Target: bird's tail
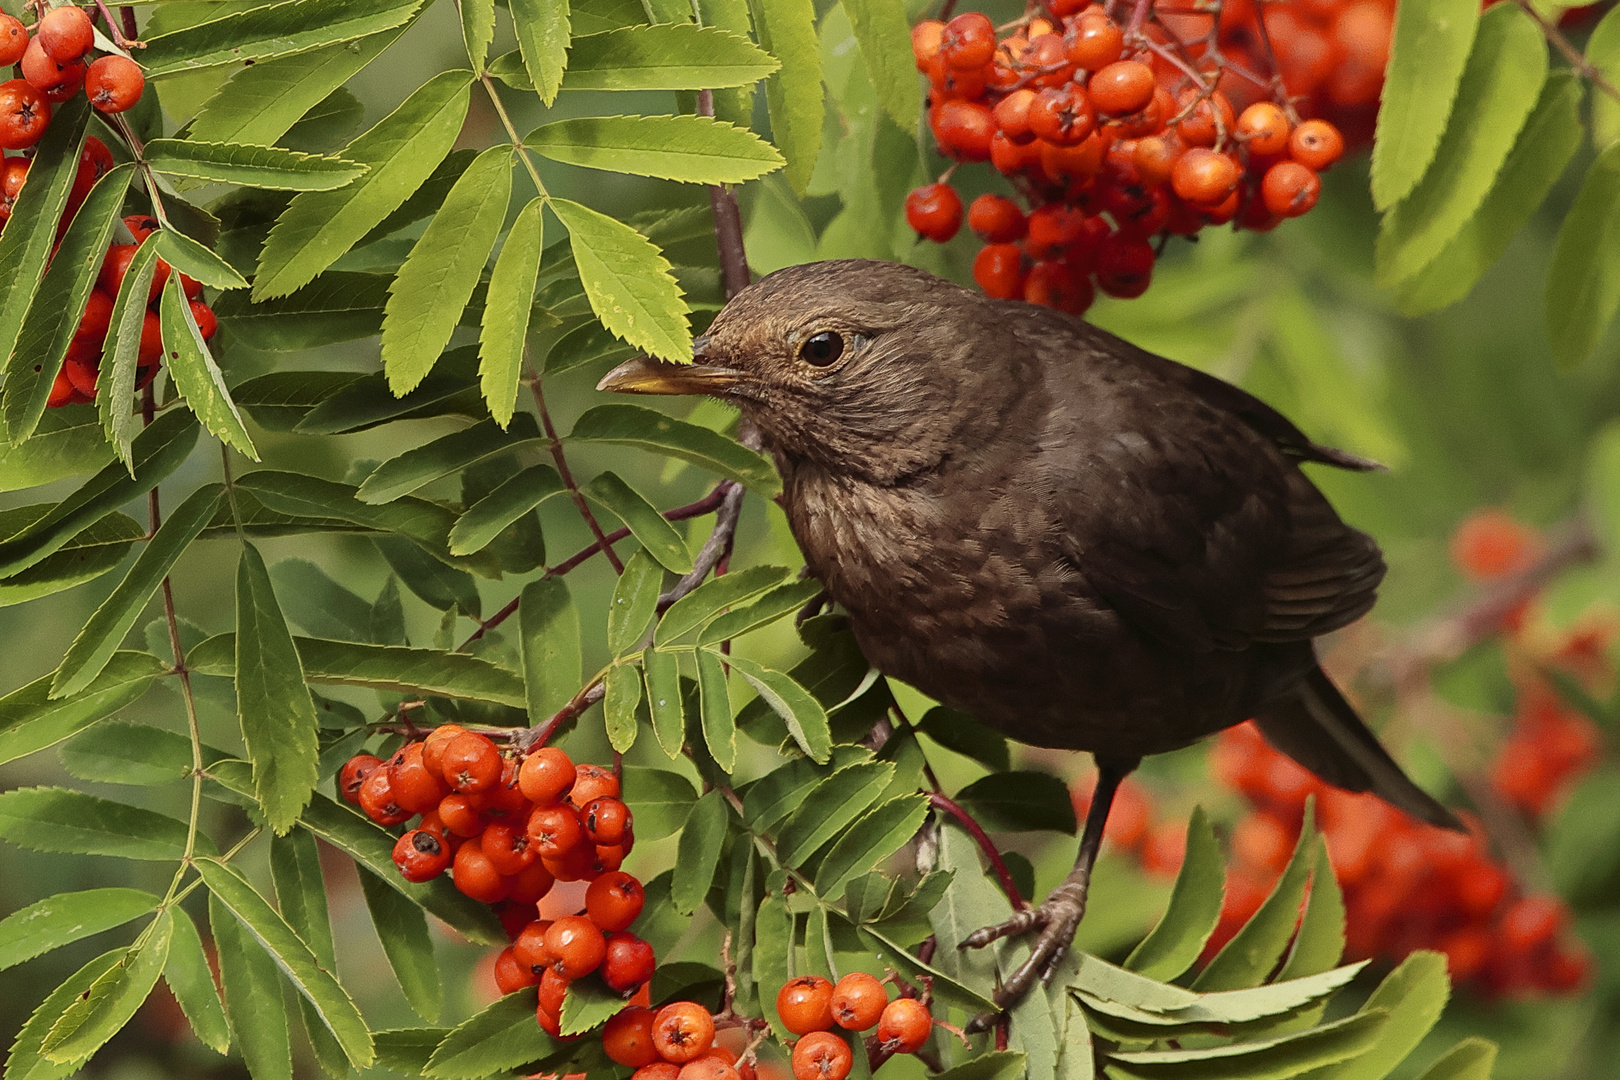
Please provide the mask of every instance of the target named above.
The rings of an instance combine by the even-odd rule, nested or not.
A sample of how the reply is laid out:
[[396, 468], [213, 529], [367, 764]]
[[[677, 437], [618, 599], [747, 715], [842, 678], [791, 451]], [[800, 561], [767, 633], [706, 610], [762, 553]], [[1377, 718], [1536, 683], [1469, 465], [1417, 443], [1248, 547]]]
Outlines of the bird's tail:
[[1254, 719], [1268, 742], [1330, 784], [1354, 792], [1370, 791], [1390, 804], [1427, 823], [1460, 831], [1464, 828], [1453, 813], [1430, 796], [1405, 775], [1320, 667], [1315, 667], [1299, 686], [1296, 693], [1266, 705]]

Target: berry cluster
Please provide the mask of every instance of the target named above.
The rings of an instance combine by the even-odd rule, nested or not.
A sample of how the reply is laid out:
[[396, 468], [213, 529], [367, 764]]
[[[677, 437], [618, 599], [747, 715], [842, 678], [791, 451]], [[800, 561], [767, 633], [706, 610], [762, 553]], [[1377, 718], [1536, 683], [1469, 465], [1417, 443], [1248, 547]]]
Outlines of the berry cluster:
[[1582, 986], [1590, 974], [1591, 956], [1568, 931], [1569, 912], [1560, 898], [1549, 895], [1520, 895], [1505, 868], [1492, 860], [1477, 829], [1465, 836], [1413, 820], [1371, 794], [1353, 795], [1325, 784], [1267, 743], [1252, 723], [1223, 732], [1212, 755], [1215, 775], [1250, 801], [1254, 808], [1234, 826], [1230, 837], [1232, 859], [1220, 923], [1207, 948], [1206, 957], [1225, 944], [1259, 907], [1288, 860], [1298, 836], [1306, 798], [1315, 796], [1319, 820], [1346, 906], [1346, 953], [1352, 959], [1382, 956], [1398, 960], [1416, 949], [1436, 949], [1447, 956], [1453, 980], [1493, 996], [1531, 991], [1570, 992]]
[[844, 1080], [854, 1064], [851, 1043], [832, 1029], [837, 1028], [853, 1033], [877, 1028], [869, 1040], [869, 1049], [884, 1059], [891, 1055], [916, 1053], [927, 1042], [935, 1022], [925, 1001], [905, 994], [890, 1001], [883, 981], [866, 972], [853, 972], [840, 978], [836, 985], [819, 975], [805, 975], [790, 980], [779, 990], [776, 1001], [777, 1013], [784, 1027], [799, 1038], [793, 1044], [791, 1062], [795, 1080]]
[[93, 107], [104, 113], [122, 113], [137, 104], [146, 85], [140, 66], [125, 56], [110, 53], [86, 62], [95, 42], [92, 20], [82, 8], [66, 5], [47, 11], [29, 34], [29, 28], [10, 14], [0, 14], [0, 66], [20, 65], [21, 76], [0, 84], [0, 146], [8, 150], [24, 150], [36, 144], [50, 123], [52, 103], [62, 104], [83, 90]]
[[[1377, 61], [1370, 101], [1376, 101], [1387, 53], [1392, 4], [1374, 0], [1344, 6], [1331, 0], [1266, 5], [1265, 34], [1258, 33], [1254, 4], [1229, 2], [1207, 13], [1146, 12], [1149, 18], [1121, 26], [1111, 5], [1055, 0], [1015, 22], [1002, 40], [986, 15], [976, 12], [918, 23], [911, 35], [917, 66], [930, 79], [929, 122], [940, 152], [961, 162], [988, 161], [1010, 181], [1030, 211], [1003, 195], [983, 194], [966, 210], [968, 225], [985, 244], [974, 261], [974, 278], [986, 294], [1084, 313], [1098, 290], [1123, 299], [1141, 295], [1150, 285], [1159, 237], [1192, 236], [1207, 225], [1225, 224], [1263, 232], [1314, 207], [1320, 192], [1319, 174], [1342, 156], [1346, 142], [1339, 128], [1325, 118], [1300, 119], [1327, 78]], [[915, 189], [906, 200], [907, 223], [923, 237], [943, 243], [957, 234], [964, 216], [962, 200], [944, 180]], [[1346, 22], [1355, 43], [1381, 37], [1383, 53], [1323, 46], [1318, 22]], [[1239, 63], [1251, 39], [1276, 49], [1274, 62]], [[1360, 100], [1364, 85], [1343, 92]]]

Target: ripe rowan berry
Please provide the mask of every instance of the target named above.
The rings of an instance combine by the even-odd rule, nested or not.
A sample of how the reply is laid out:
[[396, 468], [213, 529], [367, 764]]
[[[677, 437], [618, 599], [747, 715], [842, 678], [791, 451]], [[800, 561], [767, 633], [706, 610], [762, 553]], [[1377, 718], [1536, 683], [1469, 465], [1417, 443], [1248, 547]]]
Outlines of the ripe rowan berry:
[[678, 1080], [681, 1066], [661, 1060], [651, 1064], [637, 1069], [631, 1076], [631, 1080]]
[[986, 295], [998, 299], [1021, 299], [1025, 274], [1023, 254], [1014, 243], [988, 244], [976, 255], [973, 266], [974, 280]]
[[0, 147], [11, 150], [26, 149], [36, 144], [49, 124], [51, 113], [50, 106], [38, 89], [24, 79], [12, 79], [0, 84]]
[[537, 806], [545, 807], [557, 804], [572, 788], [576, 774], [574, 764], [565, 752], [556, 747], [546, 746], [533, 751], [524, 759], [518, 771], [518, 782], [522, 794]]
[[207, 305], [197, 300], [188, 300], [188, 304], [193, 320], [197, 325], [200, 336], [206, 341], [211, 340], [217, 332], [218, 326], [218, 320], [213, 310]]
[[602, 1033], [603, 1048], [609, 1058], [618, 1064], [638, 1069], [658, 1062], [660, 1057], [653, 1043], [654, 1010], [636, 1006], [628, 1006], [607, 1020]]
[[122, 56], [113, 54], [100, 57], [90, 64], [84, 78], [85, 93], [94, 107], [103, 113], [119, 113], [130, 109], [138, 102], [144, 91], [144, 76], [137, 63]]
[[358, 794], [358, 804], [373, 821], [386, 827], [401, 824], [412, 816], [411, 812], [403, 809], [394, 802], [386, 769], [378, 767], [371, 770], [363, 777]]
[[1287, 116], [1279, 106], [1268, 100], [1249, 104], [1238, 118], [1235, 127], [1236, 137], [1254, 154], [1269, 156], [1281, 154], [1288, 149], [1290, 126]]
[[492, 742], [483, 735], [469, 732], [456, 736], [445, 749], [441, 761], [441, 771], [444, 779], [453, 790], [466, 794], [473, 794], [487, 790], [500, 779], [502, 764], [499, 753]]
[[555, 920], [545, 933], [545, 948], [552, 958], [552, 969], [570, 979], [580, 978], [596, 970], [602, 963], [606, 950], [605, 938], [600, 929], [585, 916], [567, 916]]
[[509, 891], [509, 886], [506, 880], [496, 869], [477, 843], [463, 843], [455, 852], [452, 862], [452, 879], [457, 889], [474, 900], [493, 904], [505, 899]]
[[591, 763], [582, 763], [575, 766], [575, 779], [569, 794], [569, 800], [575, 808], [581, 807], [598, 798], [620, 796], [620, 782], [611, 768]]
[[496, 783], [481, 791], [470, 793], [470, 801], [474, 807], [491, 820], [507, 820], [521, 824], [532, 808], [532, 804], [523, 796], [516, 780], [517, 764], [511, 759], [502, 759], [500, 776]]
[[1288, 144], [1289, 154], [1295, 161], [1317, 172], [1327, 169], [1341, 157], [1344, 151], [1343, 136], [1336, 127], [1327, 121], [1313, 119], [1302, 122], [1290, 135]]
[[29, 36], [26, 27], [16, 18], [8, 14], [0, 13], [0, 66], [9, 66], [19, 62], [28, 44]]
[[[163, 351], [161, 324], [158, 315], [149, 309], [144, 313], [137, 353], [137, 363], [141, 366], [155, 364], [161, 359]], [[402, 805], [409, 815], [418, 812]], [[397, 794], [393, 800], [399, 804]], [[390, 789], [393, 784], [390, 777]]]
[[941, 20], [928, 19], [920, 21], [911, 29], [911, 41], [917, 70], [925, 74], [930, 71], [930, 62], [937, 58], [942, 44], [945, 25]]
[[596, 874], [595, 849], [587, 843], [582, 842], [569, 849], [560, 856], [548, 856], [542, 853], [541, 862], [557, 881], [575, 881], [589, 879]]
[[456, 793], [452, 793], [442, 798], [437, 808], [440, 819], [452, 834], [465, 839], [480, 836], [487, 824], [485, 817], [473, 807], [469, 796]]
[[1201, 99], [1199, 91], [1189, 88], [1177, 96], [1176, 103], [1178, 113], [1191, 107], [1191, 111], [1176, 126], [1179, 137], [1187, 146], [1212, 147], [1223, 137], [1229, 138], [1235, 132], [1236, 116], [1228, 97], [1218, 90]]
[[942, 152], [964, 161], [984, 161], [990, 158], [992, 138], [996, 131], [994, 119], [989, 108], [982, 102], [951, 100], [939, 103], [930, 110], [930, 122], [936, 141]]
[[55, 408], [74, 403], [77, 394], [64, 368], [57, 372], [47, 399], [47, 407]]
[[63, 5], [46, 12], [37, 25], [36, 37], [45, 53], [58, 62], [66, 63], [77, 59], [93, 48], [94, 36], [92, 21], [83, 9], [72, 5]]
[[64, 370], [73, 386], [81, 395], [91, 398], [95, 396], [99, 372], [99, 350], [85, 344], [70, 344], [64, 359]]
[[1466, 574], [1476, 579], [1489, 580], [1514, 572], [1528, 563], [1537, 547], [1535, 533], [1500, 509], [1487, 508], [1473, 512], [1460, 523], [1451, 541], [1450, 552], [1453, 563]]
[[542, 860], [537, 859], [507, 878], [510, 889], [509, 898], [510, 902], [527, 904], [531, 906], [549, 894], [555, 880], [549, 869], [544, 864]]
[[593, 844], [610, 845], [619, 843], [632, 824], [632, 817], [626, 805], [619, 799], [612, 797], [604, 797], [593, 800], [582, 807], [580, 817], [587, 836]]
[[523, 828], [506, 822], [496, 822], [488, 825], [479, 838], [478, 843], [498, 873], [508, 877], [516, 875], [538, 860], [538, 852], [532, 848]]
[[864, 1031], [876, 1024], [888, 1002], [887, 993], [882, 983], [874, 976], [865, 972], [852, 972], [841, 978], [834, 987], [830, 1002], [833, 1019], [838, 1026], [853, 1031]]
[[1104, 240], [1098, 245], [1095, 271], [1097, 287], [1110, 296], [1122, 298], [1131, 298], [1141, 295], [1150, 285], [1155, 255], [1151, 244], [1143, 240], [1115, 233]]
[[37, 34], [29, 43], [20, 62], [20, 69], [24, 79], [38, 90], [49, 100], [59, 103], [72, 96], [83, 83], [85, 67], [77, 58], [67, 61], [59, 61], [50, 56], [43, 48], [40, 38]]
[[[369, 754], [359, 754], [349, 759], [340, 770], [337, 781], [338, 794], [346, 801], [358, 805], [361, 786], [369, 774], [383, 764], [376, 756]], [[99, 290], [92, 290], [92, 297], [99, 294], [105, 297]], [[109, 301], [108, 306], [108, 314], [109, 320], [111, 306]], [[87, 320], [89, 316], [87, 307]]]
[[390, 786], [396, 802], [403, 808], [415, 813], [424, 813], [436, 809], [441, 799], [447, 795], [448, 791], [442, 779], [429, 772], [423, 762], [422, 743], [413, 742], [403, 747], [393, 755], [388, 764]]
[[960, 69], [980, 68], [991, 61], [997, 46], [993, 24], [987, 16], [978, 12], [967, 12], [955, 17], [945, 24], [940, 47], [940, 55], [948, 67]]
[[722, 1057], [715, 1056], [712, 1052], [682, 1066], [677, 1076], [677, 1080], [741, 1080], [741, 1075], [737, 1069]]
[[1118, 24], [1101, 12], [1091, 14], [1083, 14], [1068, 29], [1065, 36], [1065, 56], [1082, 70], [1097, 71], [1119, 60], [1123, 45], [1123, 33]]
[[1132, 156], [1132, 163], [1142, 184], [1150, 188], [1170, 181], [1175, 163], [1184, 152], [1185, 148], [1173, 131], [1137, 139]]
[[655, 1016], [653, 1031], [654, 1046], [666, 1061], [681, 1064], [694, 1060], [704, 1055], [713, 1044], [715, 1030], [712, 1016], [699, 1004], [689, 1001], [678, 1001], [662, 1007]]
[[595, 845], [593, 849], [595, 857], [594, 862], [595, 871], [598, 875], [620, 869], [628, 850], [627, 845]]
[[854, 1064], [851, 1048], [843, 1038], [829, 1031], [813, 1031], [796, 1041], [790, 1058], [795, 1080], [845, 1080]]
[[912, 1053], [921, 1048], [928, 1038], [932, 1028], [932, 1018], [927, 1008], [915, 998], [900, 997], [885, 1006], [878, 1023], [877, 1036], [880, 1044], [896, 1053]]
[[983, 194], [974, 199], [968, 209], [967, 221], [972, 231], [988, 243], [1006, 243], [1021, 239], [1025, 234], [1027, 226], [1025, 216], [1016, 203], [1002, 196], [991, 194]]
[[1265, 207], [1271, 213], [1283, 217], [1297, 217], [1315, 206], [1319, 198], [1321, 187], [1317, 174], [1309, 168], [1295, 161], [1282, 161], [1267, 170], [1262, 182], [1261, 193]]
[[555, 958], [550, 952], [545, 943], [545, 934], [552, 924], [550, 920], [530, 920], [513, 940], [514, 956], [519, 963], [533, 971], [537, 980], [543, 971], [550, 968]]
[[1075, 72], [1075, 67], [1065, 56], [1063, 39], [1055, 33], [1048, 32], [1033, 35], [1019, 62], [1024, 68], [1029, 85], [1038, 88], [1053, 88], [1068, 84]]
[[585, 902], [587, 914], [596, 925], [605, 931], [623, 930], [629, 927], [639, 915], [645, 903], [645, 894], [642, 884], [632, 875], [619, 871], [612, 871], [597, 876], [586, 890]]
[[1084, 88], [1073, 82], [1062, 86], [1042, 89], [1029, 106], [1027, 120], [1029, 130], [1038, 137], [1057, 146], [1073, 146], [1084, 140], [1094, 130], [1096, 118], [1089, 98]]
[[1520, 899], [1508, 907], [1501, 920], [1499, 933], [1503, 947], [1512, 952], [1528, 952], [1551, 940], [1568, 925], [1568, 910], [1559, 898], [1548, 896], [1528, 896]]
[[1094, 300], [1095, 292], [1089, 278], [1066, 261], [1038, 261], [1032, 266], [1024, 286], [1023, 299], [1027, 302], [1060, 310], [1076, 316], [1084, 314]]
[[805, 975], [791, 979], [780, 988], [776, 1000], [776, 1008], [782, 1023], [792, 1034], [801, 1035], [814, 1031], [826, 1031], [834, 1024], [830, 1005], [833, 989], [833, 983], [818, 975]]
[[1009, 93], [992, 108], [992, 119], [997, 128], [1008, 138], [1023, 143], [1034, 136], [1029, 125], [1029, 111], [1037, 96], [1037, 91], [1024, 86]]
[[554, 806], [534, 808], [525, 824], [528, 839], [542, 857], [555, 859], [563, 856], [583, 843], [585, 834], [577, 812], [571, 806], [561, 804]]
[[572, 980], [560, 974], [553, 967], [548, 967], [541, 973], [538, 985], [538, 1000], [540, 1007], [550, 1014], [559, 1016], [569, 986]]
[[634, 935], [623, 931], [614, 931], [605, 937], [605, 953], [600, 966], [600, 978], [609, 988], [622, 994], [629, 994], [652, 978], [656, 962], [654, 952], [650, 944]]
[[428, 881], [438, 876], [451, 863], [451, 851], [442, 838], [431, 831], [418, 828], [404, 833], [393, 847], [392, 858], [405, 880], [417, 883]]
[[557, 1013], [549, 1011], [541, 1005], [537, 1005], [536, 1012], [536, 1020], [541, 1029], [554, 1039], [561, 1039], [560, 1017]]
[[1234, 193], [1242, 177], [1242, 168], [1230, 156], [1204, 147], [1192, 147], [1179, 157], [1172, 170], [1171, 185], [1177, 195], [1188, 202], [1204, 207], [1218, 205]]
[[960, 228], [963, 211], [961, 200], [953, 188], [943, 183], [933, 183], [916, 188], [907, 195], [905, 202], [905, 214], [908, 225], [921, 237], [940, 243], [950, 240]]
[[1108, 64], [1095, 72], [1088, 85], [1089, 98], [1097, 111], [1105, 116], [1117, 117], [1135, 113], [1147, 107], [1152, 101], [1156, 85], [1151, 69], [1136, 60], [1125, 60]]
[[512, 946], [507, 946], [498, 954], [494, 967], [494, 977], [499, 992], [503, 995], [537, 984], [540, 978], [529, 968], [517, 962]]
[[[111, 296], [117, 297], [137, 249], [137, 244], [112, 244], [109, 248], [98, 276], [98, 285]], [[169, 264], [160, 258], [156, 262], [156, 267], [148, 293], [148, 304], [157, 299], [170, 271]]]

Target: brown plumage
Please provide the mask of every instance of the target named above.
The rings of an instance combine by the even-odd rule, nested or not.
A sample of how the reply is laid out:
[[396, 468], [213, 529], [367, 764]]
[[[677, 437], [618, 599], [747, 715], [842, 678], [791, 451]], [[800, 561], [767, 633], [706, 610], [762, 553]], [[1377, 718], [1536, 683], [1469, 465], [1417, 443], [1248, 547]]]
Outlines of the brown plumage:
[[810, 568], [845, 611], [868, 659], [878, 668], [1028, 744], [1091, 751], [1105, 772], [1074, 878], [1017, 930], [1046, 926], [1032, 965], [1050, 967], [1071, 938], [1113, 784], [1147, 754], [1175, 749], [1253, 716], [1272, 743], [1333, 784], [1374, 793], [1426, 821], [1455, 827], [1453, 816], [1405, 777], [1317, 665], [1310, 639], [1346, 625], [1370, 609], [1385, 566], [1373, 539], [1345, 524], [1299, 467], [1303, 461], [1366, 470], [1372, 463], [1313, 443], [1284, 417], [1249, 394], [1049, 308], [992, 300], [903, 265], [852, 259], [795, 267], [773, 274], [736, 296], [696, 344], [694, 367], [633, 360], [603, 379], [603, 389], [658, 393], [709, 393], [737, 404], [761, 431], [785, 478], [784, 508]]

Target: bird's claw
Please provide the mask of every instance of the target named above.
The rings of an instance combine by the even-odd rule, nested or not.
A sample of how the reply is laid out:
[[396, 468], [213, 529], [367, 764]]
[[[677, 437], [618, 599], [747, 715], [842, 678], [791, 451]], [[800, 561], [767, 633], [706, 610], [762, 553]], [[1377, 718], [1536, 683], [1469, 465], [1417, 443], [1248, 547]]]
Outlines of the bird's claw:
[[[960, 948], [981, 948], [1001, 938], [1023, 934], [1038, 927], [1041, 931], [1025, 961], [1003, 982], [993, 996], [994, 1003], [1003, 1012], [1016, 1005], [1033, 986], [1038, 976], [1043, 984], [1050, 981], [1071, 945], [1085, 907], [1084, 898], [1066, 894], [1060, 890], [1037, 907], [1018, 912], [1003, 923], [977, 930], [961, 943]], [[988, 1030], [997, 1014], [982, 1014], [973, 1019], [965, 1029], [970, 1033]]]

